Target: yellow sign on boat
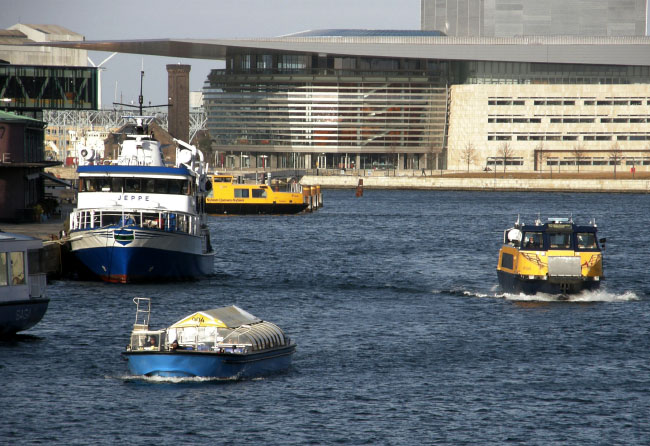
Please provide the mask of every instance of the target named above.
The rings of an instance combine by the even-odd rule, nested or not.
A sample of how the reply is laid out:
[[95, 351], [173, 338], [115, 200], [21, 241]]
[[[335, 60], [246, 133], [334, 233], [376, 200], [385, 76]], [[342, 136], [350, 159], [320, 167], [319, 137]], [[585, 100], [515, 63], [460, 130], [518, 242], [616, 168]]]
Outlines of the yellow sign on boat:
[[219, 319], [213, 317], [206, 313], [202, 312], [196, 312], [172, 325], [170, 328], [204, 327], [210, 327], [227, 328], [227, 326], [224, 322]]

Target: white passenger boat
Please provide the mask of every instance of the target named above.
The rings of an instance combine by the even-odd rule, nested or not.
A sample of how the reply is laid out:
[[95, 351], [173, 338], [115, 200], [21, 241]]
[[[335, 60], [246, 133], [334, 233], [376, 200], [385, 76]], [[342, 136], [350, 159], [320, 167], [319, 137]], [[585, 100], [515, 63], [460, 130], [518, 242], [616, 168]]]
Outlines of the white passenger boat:
[[36, 251], [42, 247], [42, 241], [31, 237], [0, 231], [0, 336], [12, 335], [18, 332], [26, 330], [37, 324], [44, 317], [50, 300], [45, 296], [46, 274], [40, 272], [36, 261], [30, 262], [29, 251]]
[[202, 153], [193, 146], [176, 139], [176, 166], [165, 166], [160, 142], [155, 139], [148, 126], [154, 118], [150, 116], [135, 116], [126, 118], [129, 122], [117, 163], [78, 166], [79, 181], [78, 204], [70, 219], [70, 234], [71, 252], [88, 271], [105, 281], [123, 283], [139, 281], [174, 280], [192, 279], [209, 274], [213, 271], [214, 252], [212, 248], [204, 210], [204, 196], [209, 185]]

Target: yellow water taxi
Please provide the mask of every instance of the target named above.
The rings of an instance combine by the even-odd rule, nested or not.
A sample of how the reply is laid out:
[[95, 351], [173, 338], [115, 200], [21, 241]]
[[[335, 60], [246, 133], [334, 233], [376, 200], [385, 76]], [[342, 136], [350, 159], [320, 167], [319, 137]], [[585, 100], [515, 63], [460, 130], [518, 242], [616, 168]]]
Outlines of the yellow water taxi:
[[317, 208], [313, 204], [311, 193], [306, 195], [305, 190], [298, 192], [284, 192], [276, 191], [270, 186], [266, 184], [236, 184], [232, 175], [212, 175], [211, 180], [212, 188], [205, 200], [206, 212], [210, 214], [292, 214]]
[[597, 239], [597, 227], [594, 221], [587, 225], [577, 225], [569, 218], [549, 218], [545, 224], [539, 218], [531, 225], [527, 225], [517, 220], [515, 226], [504, 231], [502, 248], [500, 249], [497, 270], [500, 287], [506, 292], [533, 294], [538, 292], [565, 295], [598, 288], [603, 278], [603, 252], [605, 239]]

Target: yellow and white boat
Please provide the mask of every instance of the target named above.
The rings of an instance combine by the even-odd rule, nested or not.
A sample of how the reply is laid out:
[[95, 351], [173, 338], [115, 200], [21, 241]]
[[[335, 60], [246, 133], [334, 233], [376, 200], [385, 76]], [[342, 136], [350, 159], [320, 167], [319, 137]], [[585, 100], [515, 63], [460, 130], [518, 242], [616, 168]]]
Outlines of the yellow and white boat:
[[311, 193], [306, 193], [306, 189], [300, 192], [284, 192], [276, 191], [270, 186], [266, 184], [236, 184], [232, 175], [213, 175], [211, 178], [212, 188], [206, 197], [205, 202], [206, 212], [210, 214], [293, 214], [308, 210], [312, 210], [319, 206], [314, 203], [320, 203], [319, 197], [314, 198]]
[[515, 226], [504, 231], [503, 245], [500, 250], [497, 271], [500, 286], [504, 292], [532, 294], [539, 292], [564, 295], [598, 288], [603, 278], [603, 252], [605, 239], [597, 239], [597, 227], [594, 221], [587, 225], [576, 225], [570, 218], [551, 218], [544, 224], [538, 219], [531, 225], [520, 223], [518, 218]]

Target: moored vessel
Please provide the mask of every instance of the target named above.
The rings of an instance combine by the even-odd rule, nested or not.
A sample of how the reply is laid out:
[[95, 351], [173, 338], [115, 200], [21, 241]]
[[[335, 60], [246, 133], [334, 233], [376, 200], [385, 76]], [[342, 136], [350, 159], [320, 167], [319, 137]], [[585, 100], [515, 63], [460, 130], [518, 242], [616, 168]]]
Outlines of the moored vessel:
[[276, 190], [268, 184], [237, 184], [232, 175], [222, 174], [216, 174], [211, 177], [212, 186], [205, 199], [207, 213], [212, 214], [293, 214], [316, 209], [323, 203], [320, 194], [311, 194], [311, 188], [303, 189], [298, 183], [293, 183], [294, 190], [288, 191], [280, 191]]
[[42, 246], [42, 240], [22, 235], [2, 232], [0, 230], [0, 336], [7, 336], [29, 329], [38, 323], [44, 316], [49, 304], [49, 299], [45, 295], [46, 281], [46, 274], [39, 271], [38, 255], [29, 255], [37, 252]]
[[202, 153], [193, 146], [176, 139], [176, 165], [168, 166], [164, 163], [160, 143], [147, 126], [154, 118], [150, 116], [127, 116], [126, 138], [121, 147], [118, 159], [110, 164], [78, 166], [79, 182], [78, 203], [70, 218], [70, 240], [71, 252], [88, 272], [104, 281], [124, 283], [141, 281], [193, 279], [212, 273], [214, 256], [204, 208], [204, 196], [209, 185]]
[[497, 271], [500, 287], [505, 292], [530, 294], [543, 293], [565, 295], [598, 288], [603, 280], [603, 254], [605, 239], [597, 239], [597, 225], [593, 221], [586, 225], [577, 225], [569, 218], [549, 218], [547, 222], [542, 222], [539, 218], [530, 226], [518, 220], [513, 227], [504, 231], [503, 244], [500, 250]]
[[129, 343], [123, 354], [128, 362], [128, 368], [133, 375], [172, 377], [211, 377], [229, 379], [251, 378], [285, 370], [290, 367], [291, 361], [296, 345], [277, 325], [258, 318], [236, 306], [230, 306], [196, 312], [185, 317], [167, 328], [151, 331], [149, 327], [151, 304], [150, 298], [133, 298], [136, 305], [136, 317]]

